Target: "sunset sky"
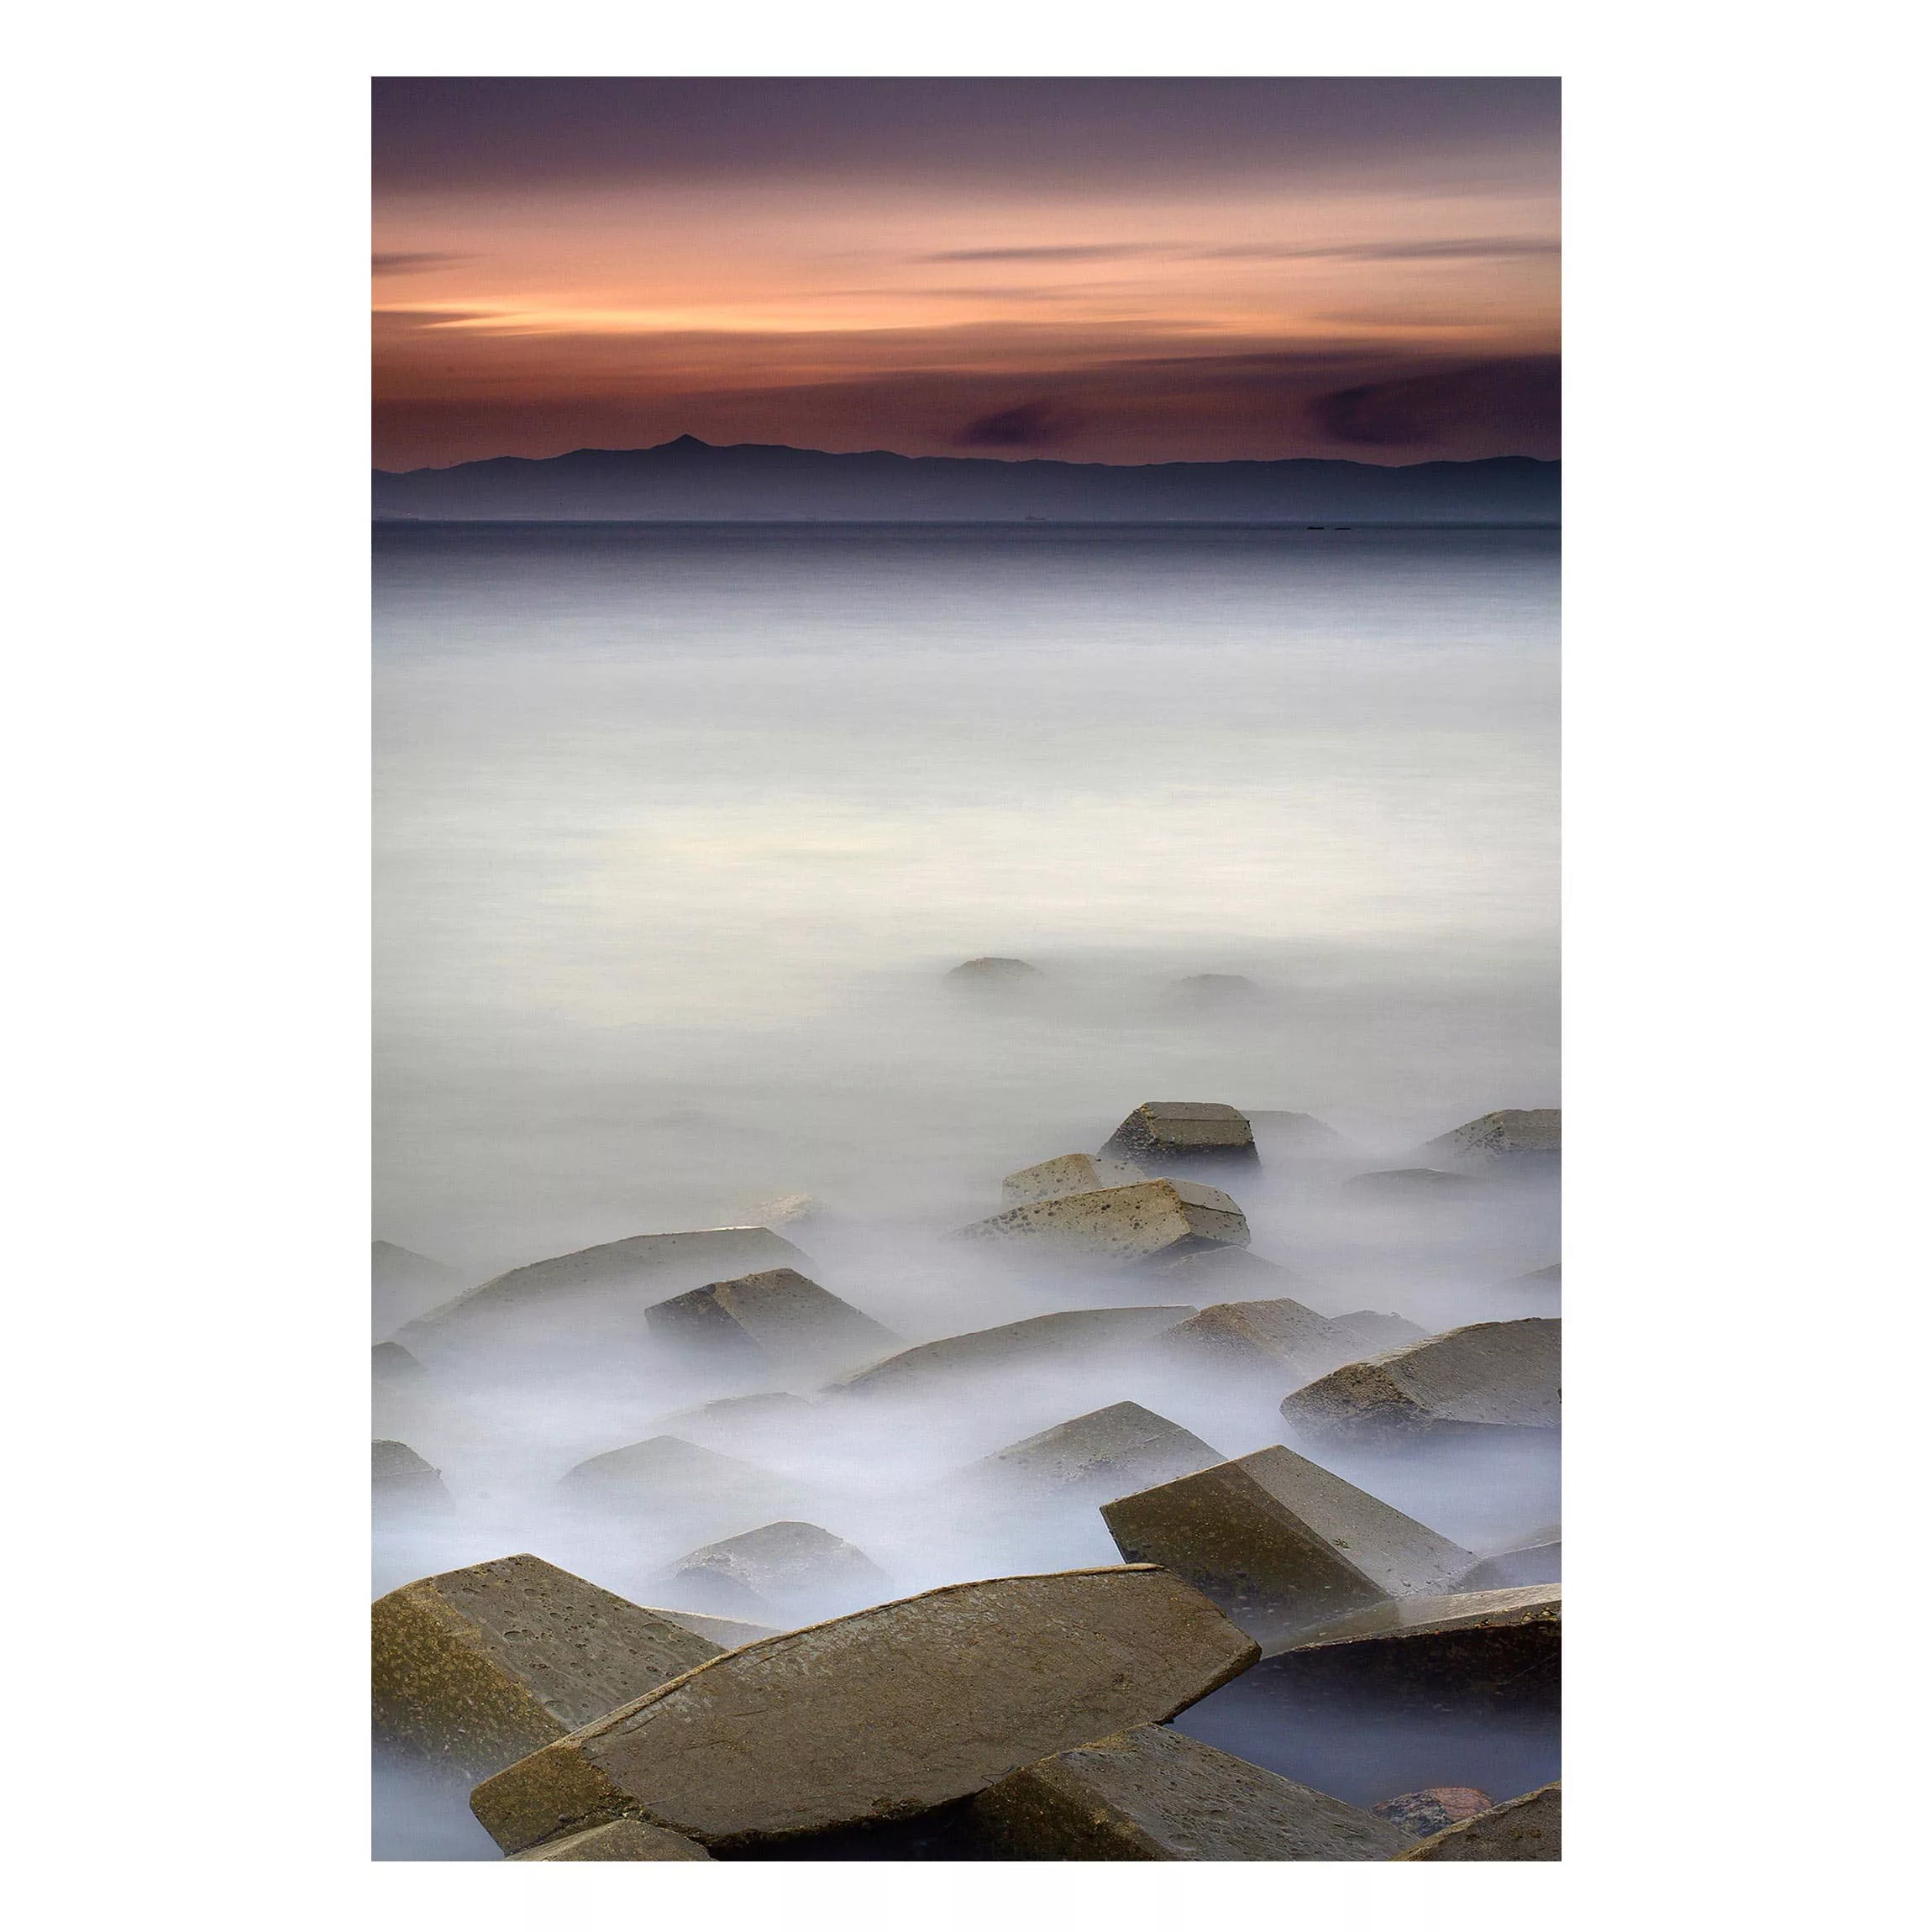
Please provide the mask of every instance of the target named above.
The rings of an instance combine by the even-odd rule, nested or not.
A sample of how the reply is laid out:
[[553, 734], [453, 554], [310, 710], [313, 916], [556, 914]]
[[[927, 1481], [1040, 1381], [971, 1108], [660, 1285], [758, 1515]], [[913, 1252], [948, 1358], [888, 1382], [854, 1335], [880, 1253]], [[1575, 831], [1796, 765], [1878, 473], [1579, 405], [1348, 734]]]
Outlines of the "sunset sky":
[[386, 469], [655, 444], [688, 432], [710, 442], [1125, 462], [1325, 454], [1388, 464], [1501, 454], [1557, 455], [1559, 89], [1554, 80], [390, 80], [375, 83], [375, 462]]

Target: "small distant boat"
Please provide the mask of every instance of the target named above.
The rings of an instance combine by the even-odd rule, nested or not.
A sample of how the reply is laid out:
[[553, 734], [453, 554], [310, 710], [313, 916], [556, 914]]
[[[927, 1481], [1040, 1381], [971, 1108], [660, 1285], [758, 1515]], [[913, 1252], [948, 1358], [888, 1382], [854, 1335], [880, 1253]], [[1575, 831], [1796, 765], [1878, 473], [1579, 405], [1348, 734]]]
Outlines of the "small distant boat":
[[1305, 526], [1306, 530], [1316, 532], [1325, 531], [1327, 527], [1317, 525]]

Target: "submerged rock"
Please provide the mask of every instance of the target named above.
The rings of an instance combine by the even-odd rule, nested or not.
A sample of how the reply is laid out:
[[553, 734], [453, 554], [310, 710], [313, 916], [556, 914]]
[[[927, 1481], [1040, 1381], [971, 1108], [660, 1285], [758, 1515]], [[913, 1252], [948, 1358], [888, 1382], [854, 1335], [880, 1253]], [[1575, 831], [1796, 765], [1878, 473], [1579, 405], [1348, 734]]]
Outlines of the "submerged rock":
[[1562, 1542], [1560, 1528], [1553, 1527], [1531, 1536], [1520, 1544], [1484, 1557], [1470, 1569], [1456, 1586], [1460, 1591], [1469, 1592], [1561, 1583], [1562, 1578]]
[[637, 1516], [670, 1531], [722, 1536], [806, 1507], [810, 1494], [801, 1485], [755, 1464], [709, 1450], [674, 1436], [660, 1436], [592, 1457], [570, 1470], [559, 1483], [559, 1494], [580, 1508]]
[[1206, 1011], [1247, 1009], [1266, 1003], [1268, 996], [1261, 987], [1242, 974], [1209, 973], [1186, 976], [1173, 983], [1167, 990], [1170, 1003], [1183, 1009]]
[[1200, 1589], [1243, 1627], [1269, 1641], [1396, 1598], [1446, 1593], [1467, 1570], [1472, 1553], [1334, 1474], [1284, 1448], [1273, 1446], [1102, 1504], [1100, 1514], [1126, 1561], [1158, 1562]]
[[1367, 1310], [1360, 1310], [1331, 1318], [1334, 1326], [1356, 1339], [1361, 1345], [1359, 1354], [1378, 1353], [1427, 1338], [1431, 1331], [1418, 1324], [1394, 1315]]
[[1008, 1206], [1138, 1182], [1143, 1178], [1139, 1170], [1126, 1163], [1101, 1159], [1083, 1153], [1073, 1153], [1040, 1163], [1007, 1175], [1002, 1182], [1002, 1200]]
[[1373, 1172], [1355, 1175], [1343, 1184], [1345, 1193], [1371, 1199], [1408, 1201], [1441, 1199], [1459, 1199], [1482, 1193], [1484, 1183], [1474, 1176], [1450, 1171], [1424, 1168]]
[[948, 982], [973, 987], [1021, 985], [1039, 981], [1047, 977], [1040, 969], [1021, 959], [995, 956], [982, 956], [964, 962], [949, 969], [945, 977]]
[[1258, 1144], [1265, 1140], [1272, 1154], [1278, 1152], [1285, 1155], [1313, 1158], [1345, 1156], [1351, 1145], [1342, 1135], [1312, 1115], [1284, 1110], [1250, 1109], [1247, 1115]]
[[1357, 1335], [1336, 1325], [1290, 1297], [1221, 1304], [1204, 1307], [1198, 1315], [1164, 1332], [1158, 1340], [1160, 1348], [1173, 1357], [1220, 1370], [1270, 1380], [1278, 1389], [1308, 1379], [1358, 1357], [1362, 1348]]
[[774, 1616], [782, 1623], [812, 1621], [879, 1602], [892, 1593], [892, 1580], [858, 1548], [814, 1524], [782, 1520], [711, 1544], [688, 1553], [665, 1572], [664, 1588], [678, 1600], [728, 1615]]
[[1216, 1247], [1193, 1249], [1174, 1257], [1158, 1259], [1148, 1266], [1151, 1273], [1199, 1306], [1242, 1299], [1278, 1298], [1310, 1290], [1310, 1284], [1299, 1275], [1276, 1263], [1264, 1260], [1246, 1247]]
[[377, 1502], [407, 1503], [447, 1507], [451, 1500], [438, 1472], [405, 1443], [384, 1440], [373, 1442], [373, 1491]]
[[1410, 1839], [1424, 1839], [1492, 1808], [1494, 1801], [1486, 1793], [1473, 1788], [1436, 1787], [1399, 1795], [1370, 1807], [1373, 1815], [1388, 1821]]
[[1425, 1143], [1423, 1152], [1434, 1158], [1471, 1167], [1537, 1169], [1555, 1165], [1561, 1157], [1561, 1109], [1520, 1110], [1505, 1108], [1464, 1124]]
[[1560, 1781], [1456, 1823], [1397, 1856], [1399, 1861], [1560, 1861], [1562, 1854]]
[[376, 1345], [372, 1350], [372, 1373], [375, 1386], [379, 1393], [398, 1392], [413, 1388], [420, 1383], [425, 1373], [421, 1363], [403, 1347], [392, 1341]]
[[507, 1861], [710, 1861], [710, 1854], [693, 1841], [636, 1819], [620, 1818], [511, 1855]]
[[746, 1362], [826, 1370], [878, 1357], [901, 1345], [901, 1337], [791, 1268], [780, 1268], [706, 1285], [646, 1309], [646, 1318], [653, 1334], [690, 1352]]
[[1472, 1324], [1340, 1368], [1284, 1398], [1280, 1412], [1299, 1435], [1317, 1441], [1373, 1443], [1431, 1436], [1472, 1436], [1502, 1430], [1553, 1429], [1560, 1425], [1561, 1320], [1534, 1317], [1511, 1321]]
[[1022, 1242], [1127, 1263], [1144, 1262], [1215, 1245], [1245, 1247], [1249, 1240], [1247, 1224], [1237, 1204], [1221, 1190], [1197, 1182], [1157, 1179], [1033, 1200], [958, 1231], [959, 1237], [982, 1241]]
[[402, 1325], [461, 1291], [464, 1277], [444, 1264], [387, 1242], [378, 1240], [372, 1242], [372, 1314], [375, 1335], [387, 1336]]
[[477, 1787], [470, 1799], [475, 1814], [506, 1851], [515, 1851], [617, 1815], [634, 1815], [718, 1850], [909, 1816], [981, 1792], [1026, 1764], [1140, 1724], [1163, 1722], [1251, 1666], [1258, 1651], [1201, 1596], [1159, 1569], [1130, 1567], [958, 1583], [784, 1635], [722, 1657], [547, 1746]]
[[1100, 1501], [1218, 1463], [1221, 1454], [1191, 1432], [1134, 1402], [1126, 1401], [1074, 1418], [984, 1457], [960, 1473], [959, 1480], [968, 1483], [1024, 1492], [1039, 1498]]
[[1100, 1150], [1102, 1155], [1128, 1162], [1143, 1169], [1165, 1170], [1179, 1166], [1256, 1165], [1259, 1160], [1250, 1122], [1235, 1107], [1220, 1103], [1152, 1100], [1136, 1107]]
[[720, 1645], [525, 1553], [418, 1580], [383, 1596], [372, 1609], [374, 1723], [379, 1741], [471, 1781], [485, 1777], [721, 1653]]
[[1356, 1861], [1389, 1860], [1407, 1842], [1396, 1827], [1326, 1794], [1291, 1782], [1166, 1727], [1151, 1724], [1042, 1760], [1009, 1776], [972, 1801], [971, 1815], [990, 1843], [1007, 1857], [1031, 1860]]
[[916, 1346], [832, 1383], [828, 1394], [868, 1396], [923, 1393], [939, 1381], [1015, 1372], [1068, 1362], [1084, 1367], [1131, 1352], [1152, 1336], [1197, 1312], [1191, 1305], [1072, 1310], [1047, 1315]]

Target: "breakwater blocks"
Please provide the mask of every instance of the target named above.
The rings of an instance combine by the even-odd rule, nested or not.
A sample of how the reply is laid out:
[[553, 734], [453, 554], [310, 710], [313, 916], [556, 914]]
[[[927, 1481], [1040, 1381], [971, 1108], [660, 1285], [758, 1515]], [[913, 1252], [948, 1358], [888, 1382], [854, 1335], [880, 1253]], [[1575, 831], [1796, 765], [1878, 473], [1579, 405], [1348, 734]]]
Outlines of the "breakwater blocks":
[[1100, 1155], [1127, 1162], [1143, 1169], [1163, 1170], [1176, 1166], [1257, 1165], [1259, 1161], [1251, 1124], [1236, 1108], [1221, 1103], [1184, 1101], [1150, 1101], [1136, 1107], [1100, 1149]]
[[1246, 1247], [1251, 1236], [1239, 1205], [1221, 1189], [1190, 1180], [1156, 1179], [1034, 1200], [958, 1230], [958, 1239], [1024, 1242], [1042, 1249], [1057, 1249], [1138, 1263], [1215, 1246]]

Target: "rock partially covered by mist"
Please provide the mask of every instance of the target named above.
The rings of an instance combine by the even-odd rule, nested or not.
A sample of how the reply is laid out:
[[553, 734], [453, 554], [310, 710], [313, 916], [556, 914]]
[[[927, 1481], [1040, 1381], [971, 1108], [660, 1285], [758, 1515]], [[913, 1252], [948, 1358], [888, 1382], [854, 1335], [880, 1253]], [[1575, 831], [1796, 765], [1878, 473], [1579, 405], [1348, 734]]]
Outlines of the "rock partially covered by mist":
[[1241, 1298], [1241, 1290], [1247, 1289], [1251, 1299], [1278, 1298], [1310, 1287], [1302, 1277], [1278, 1263], [1264, 1260], [1247, 1249], [1222, 1247], [1191, 1249], [1173, 1257], [1161, 1257], [1150, 1265], [1149, 1272], [1200, 1305]]
[[1399, 1861], [1560, 1861], [1562, 1856], [1561, 1782], [1557, 1782], [1452, 1824], [1399, 1855]]
[[668, 1609], [658, 1606], [645, 1606], [650, 1614], [679, 1625], [728, 1651], [783, 1633], [785, 1625], [769, 1625], [681, 1609]]
[[1014, 1773], [973, 1800], [970, 1813], [990, 1845], [1009, 1859], [1067, 1861], [1369, 1861], [1389, 1860], [1408, 1843], [1399, 1829], [1341, 1800], [1279, 1777], [1163, 1725], [1144, 1725], [1047, 1758]]
[[1100, 1515], [1126, 1561], [1158, 1562], [1199, 1588], [1245, 1629], [1268, 1641], [1398, 1597], [1447, 1593], [1469, 1567], [1473, 1553], [1286, 1448], [1274, 1446], [1103, 1504]]
[[1359, 1310], [1331, 1318], [1333, 1326], [1356, 1338], [1362, 1353], [1378, 1353], [1427, 1338], [1431, 1331], [1420, 1325], [1399, 1316], [1368, 1310]]
[[1037, 968], [1018, 958], [995, 956], [984, 956], [966, 961], [949, 969], [945, 977], [948, 983], [969, 988], [1009, 988], [1029, 985], [1042, 981], [1047, 976]]
[[1439, 1169], [1424, 1168], [1375, 1171], [1353, 1176], [1342, 1184], [1349, 1195], [1371, 1200], [1404, 1202], [1442, 1200], [1458, 1200], [1481, 1194], [1484, 1183], [1477, 1176]]
[[679, 1602], [729, 1617], [774, 1618], [780, 1627], [839, 1615], [882, 1600], [892, 1593], [893, 1581], [858, 1547], [812, 1523], [783, 1520], [694, 1550], [669, 1568], [663, 1578], [663, 1592]]
[[1123, 1401], [1058, 1425], [983, 1458], [960, 1473], [958, 1481], [991, 1491], [1005, 1491], [1046, 1500], [1101, 1501], [1221, 1462], [1221, 1453], [1184, 1428], [1131, 1401]]
[[1561, 1669], [1562, 1593], [1560, 1586], [1548, 1586], [1398, 1599], [1266, 1645], [1266, 1672], [1305, 1699], [1327, 1697], [1347, 1707], [1365, 1699], [1427, 1708], [1553, 1709], [1557, 1704]]
[[1177, 1167], [1218, 1167], [1256, 1164], [1258, 1161], [1252, 1129], [1247, 1119], [1231, 1105], [1218, 1103], [1182, 1101], [1150, 1101], [1136, 1107], [1100, 1150], [1100, 1153], [1148, 1169], [1164, 1172]]
[[372, 1443], [373, 1487], [376, 1502], [446, 1508], [451, 1501], [439, 1472], [404, 1442], [381, 1439]]
[[1254, 981], [1241, 974], [1210, 973], [1186, 976], [1171, 984], [1166, 991], [1168, 1003], [1179, 1011], [1194, 1013], [1215, 1013], [1247, 1011], [1268, 1004], [1268, 995]]
[[1426, 1142], [1423, 1151], [1426, 1156], [1458, 1166], [1536, 1173], [1556, 1168], [1561, 1158], [1561, 1109], [1505, 1110], [1493, 1111]]
[[742, 1395], [724, 1397], [663, 1417], [656, 1425], [668, 1435], [701, 1446], [756, 1459], [760, 1452], [794, 1450], [809, 1438], [818, 1415], [814, 1403], [790, 1391], [762, 1391]]
[[1313, 1159], [1344, 1158], [1352, 1152], [1351, 1143], [1341, 1134], [1310, 1114], [1278, 1110], [1250, 1110], [1247, 1112], [1258, 1148], [1265, 1142], [1270, 1158], [1278, 1154]]
[[1083, 1153], [1072, 1153], [1032, 1166], [1005, 1176], [1002, 1183], [1002, 1199], [1007, 1207], [1139, 1182], [1143, 1178], [1139, 1169], [1122, 1162], [1101, 1159]]
[[505, 1850], [515, 1852], [625, 1812], [717, 1849], [775, 1843], [828, 1830], [904, 1818], [979, 1793], [1025, 1765], [1139, 1725], [1163, 1722], [1252, 1666], [1259, 1651], [1197, 1592], [1156, 1567], [1076, 1571], [951, 1585], [734, 1651], [547, 1746], [477, 1787], [470, 1800], [476, 1816]]
[[644, 1312], [652, 1334], [690, 1354], [753, 1368], [763, 1364], [823, 1373], [879, 1357], [900, 1346], [903, 1339], [792, 1268], [780, 1268], [706, 1285], [651, 1306]]
[[1276, 1389], [1304, 1382], [1360, 1356], [1357, 1336], [1289, 1297], [1270, 1299], [1214, 1304], [1160, 1336], [1158, 1345], [1169, 1358], [1194, 1367], [1272, 1383]]
[[485, 1777], [721, 1653], [720, 1645], [525, 1553], [421, 1579], [383, 1596], [372, 1608], [374, 1721], [378, 1742], [470, 1781]]
[[606, 1335], [633, 1333], [647, 1305], [666, 1295], [756, 1269], [786, 1267], [808, 1259], [793, 1244], [764, 1227], [736, 1227], [636, 1236], [541, 1261], [500, 1274], [411, 1323], [398, 1339], [434, 1346], [522, 1331], [549, 1342], [574, 1341], [591, 1347]]
[[691, 1840], [634, 1818], [620, 1818], [509, 1856], [506, 1861], [711, 1861], [709, 1853]]
[[1487, 1793], [1477, 1788], [1462, 1787], [1435, 1787], [1399, 1795], [1370, 1807], [1373, 1814], [1389, 1822], [1409, 1839], [1423, 1839], [1493, 1808], [1494, 1800]]
[[1509, 1548], [1484, 1557], [1461, 1578], [1456, 1588], [1463, 1593], [1560, 1583], [1562, 1579], [1562, 1541], [1560, 1527], [1551, 1526]]
[[658, 1436], [592, 1457], [572, 1467], [559, 1482], [559, 1494], [581, 1508], [636, 1519], [666, 1531], [719, 1535], [771, 1520], [806, 1505], [810, 1499], [800, 1486], [764, 1467], [669, 1436]]
[[1517, 1320], [1472, 1324], [1338, 1368], [1284, 1397], [1280, 1412], [1297, 1434], [1315, 1441], [1370, 1445], [1434, 1436], [1468, 1436], [1499, 1430], [1554, 1429], [1561, 1421], [1561, 1320], [1534, 1317]]
[[372, 1313], [375, 1335], [387, 1337], [405, 1323], [453, 1297], [462, 1289], [462, 1277], [446, 1265], [385, 1241], [372, 1242]]
[[421, 1363], [404, 1348], [393, 1341], [376, 1345], [372, 1350], [372, 1375], [376, 1391], [384, 1393], [406, 1391], [419, 1384], [425, 1373]]
[[1158, 1179], [1034, 1200], [958, 1231], [961, 1238], [992, 1242], [1013, 1242], [1132, 1263], [1175, 1256], [1209, 1246], [1246, 1246], [1250, 1237], [1247, 1221], [1237, 1204], [1221, 1190], [1197, 1182]]
[[948, 1379], [998, 1375], [1063, 1363], [1084, 1368], [1125, 1355], [1154, 1335], [1196, 1312], [1191, 1305], [1062, 1311], [919, 1345], [840, 1379], [827, 1392], [842, 1396], [887, 1396], [921, 1394]]

